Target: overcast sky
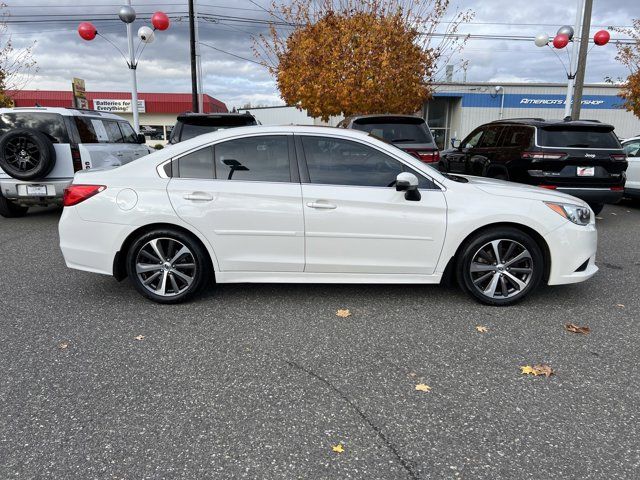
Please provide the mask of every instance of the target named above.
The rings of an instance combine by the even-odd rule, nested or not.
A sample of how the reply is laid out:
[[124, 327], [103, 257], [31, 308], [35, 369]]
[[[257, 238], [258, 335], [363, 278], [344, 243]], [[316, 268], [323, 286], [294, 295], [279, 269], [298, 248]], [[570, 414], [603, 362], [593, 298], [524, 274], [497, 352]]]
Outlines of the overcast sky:
[[[92, 42], [82, 41], [76, 33], [77, 24], [84, 19], [101, 19], [95, 22], [99, 31], [126, 51], [125, 27], [117, 18], [119, 0], [101, 0], [84, 3], [70, 0], [6, 0], [10, 16], [9, 30], [17, 48], [36, 42], [34, 55], [40, 69], [26, 88], [70, 90], [71, 77], [85, 78], [88, 90], [124, 91], [129, 89], [129, 77], [124, 61], [114, 48], [98, 37]], [[173, 22], [169, 31], [157, 33], [156, 41], [145, 49], [138, 68], [139, 92], [190, 92], [190, 73], [187, 12], [187, 0], [134, 0], [133, 5], [139, 13], [134, 28], [148, 24], [151, 12], [162, 9], [173, 17], [183, 17]], [[552, 35], [561, 24], [574, 24], [577, 0], [452, 0], [452, 7], [446, 18], [453, 18], [456, 9], [474, 9], [477, 15], [472, 22], [461, 27], [460, 32], [478, 34], [534, 35], [542, 31]], [[534, 47], [533, 42], [471, 39], [461, 56], [469, 62], [467, 81], [519, 81], [566, 82], [566, 74], [551, 49]], [[205, 92], [225, 102], [229, 108], [247, 103], [276, 105], [282, 103], [272, 78], [262, 66], [202, 46], [204, 85]], [[242, 57], [253, 59], [251, 34], [265, 33], [264, 27], [227, 20], [218, 22], [200, 21], [200, 38], [202, 42]], [[631, 19], [640, 17], [640, 0], [594, 0], [593, 24], [592, 33], [603, 27], [630, 25]], [[269, 0], [202, 0], [198, 0], [200, 13], [257, 19], [269, 18], [258, 6], [269, 7]], [[627, 76], [624, 68], [615, 61], [615, 46], [595, 47], [590, 53], [587, 74], [587, 82], [602, 82], [607, 75], [614, 78]], [[454, 79], [462, 81], [462, 72], [458, 71]]]

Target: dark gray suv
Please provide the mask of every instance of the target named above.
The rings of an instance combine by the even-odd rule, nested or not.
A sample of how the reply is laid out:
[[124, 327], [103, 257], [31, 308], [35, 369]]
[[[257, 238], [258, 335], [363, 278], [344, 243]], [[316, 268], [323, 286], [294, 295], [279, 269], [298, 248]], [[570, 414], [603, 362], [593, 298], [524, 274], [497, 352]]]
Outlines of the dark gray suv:
[[366, 132], [389, 143], [391, 143], [426, 163], [437, 163], [440, 159], [440, 154], [428, 126], [423, 118], [411, 115], [376, 114], [372, 115], [350, 116], [341, 121], [337, 126], [341, 128], [355, 129]]

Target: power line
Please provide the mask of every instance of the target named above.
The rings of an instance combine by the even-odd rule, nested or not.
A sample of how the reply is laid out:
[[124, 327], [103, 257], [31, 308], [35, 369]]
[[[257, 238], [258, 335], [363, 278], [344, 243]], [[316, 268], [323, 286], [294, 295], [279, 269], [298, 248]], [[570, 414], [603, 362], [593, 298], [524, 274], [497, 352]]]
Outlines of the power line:
[[254, 60], [243, 57], [238, 55], [231, 52], [226, 51], [203, 42], [199, 42], [201, 43], [199, 44], [210, 48], [225, 54], [235, 57], [239, 59], [259, 65], [266, 68], [263, 64]]

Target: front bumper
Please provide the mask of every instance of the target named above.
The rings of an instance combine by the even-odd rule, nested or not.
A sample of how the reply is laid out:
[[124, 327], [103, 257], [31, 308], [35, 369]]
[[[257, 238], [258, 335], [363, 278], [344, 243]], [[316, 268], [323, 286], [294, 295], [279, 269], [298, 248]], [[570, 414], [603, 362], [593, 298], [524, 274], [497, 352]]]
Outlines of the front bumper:
[[[46, 179], [39, 181], [26, 181], [9, 178], [0, 178], [0, 191], [4, 197], [11, 200], [15, 203], [22, 206], [55, 205], [62, 205], [62, 201], [64, 189], [71, 184], [74, 178], [50, 179]], [[46, 186], [46, 195], [39, 196], [27, 194], [27, 186]]]
[[595, 263], [597, 247], [597, 231], [594, 223], [587, 226], [581, 226], [568, 222], [544, 236], [549, 247], [551, 258], [551, 264], [548, 281], [548, 285], [555, 285], [577, 283], [588, 280], [599, 270]]

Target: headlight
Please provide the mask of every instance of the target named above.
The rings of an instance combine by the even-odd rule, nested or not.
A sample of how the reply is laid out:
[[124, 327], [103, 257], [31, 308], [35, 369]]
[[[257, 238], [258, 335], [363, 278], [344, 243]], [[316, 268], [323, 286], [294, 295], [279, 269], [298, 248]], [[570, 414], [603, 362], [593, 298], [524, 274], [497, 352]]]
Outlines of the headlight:
[[549, 208], [573, 223], [579, 225], [589, 225], [591, 218], [591, 211], [589, 207], [568, 204], [548, 202], [544, 202]]

